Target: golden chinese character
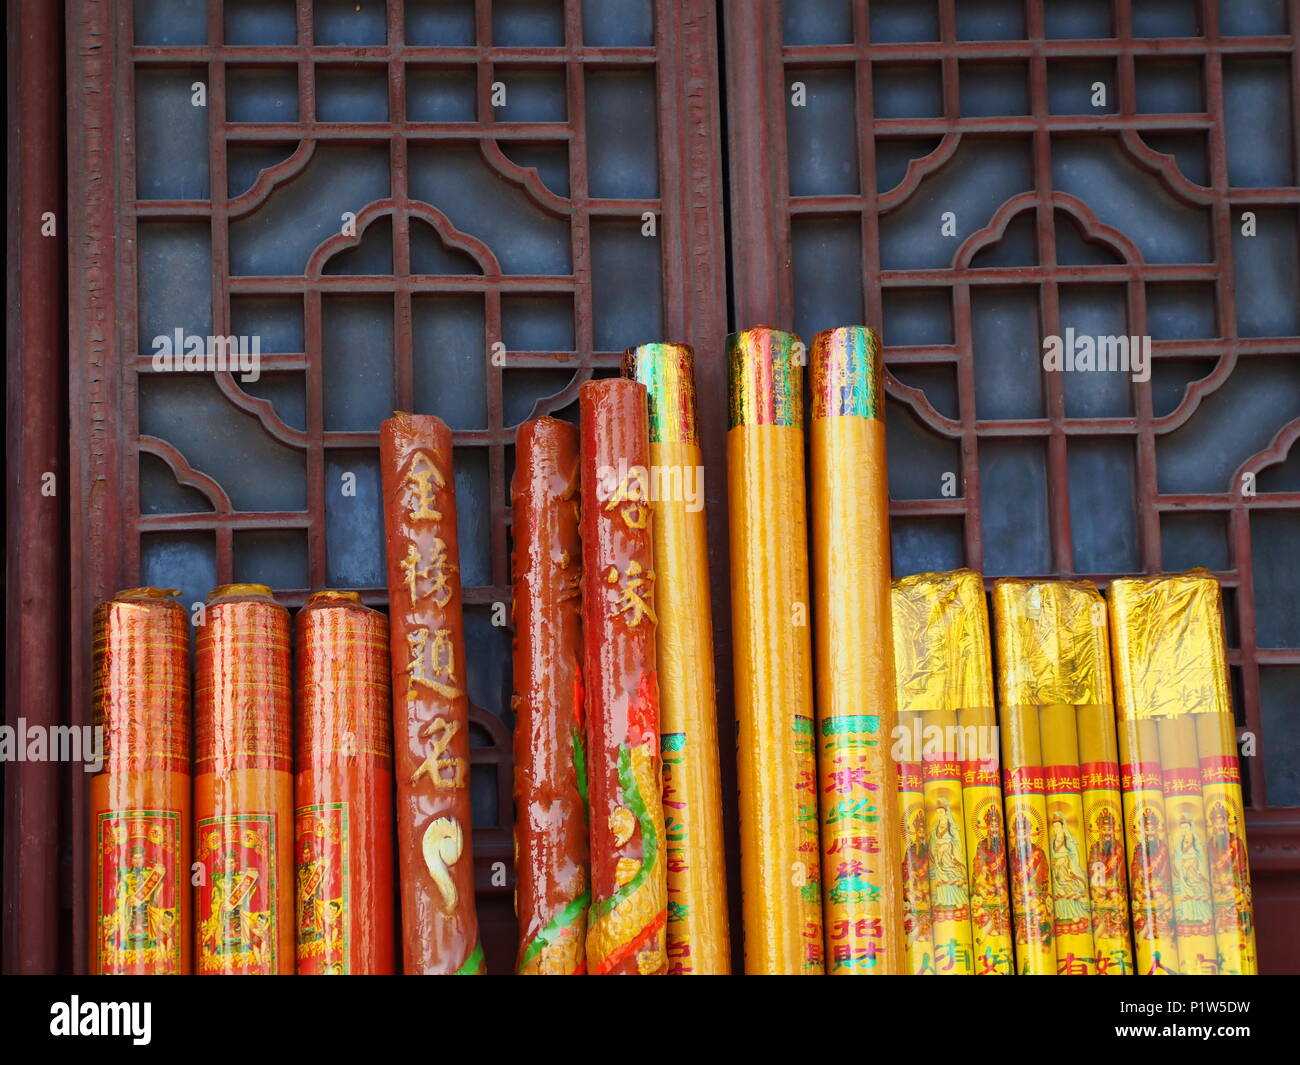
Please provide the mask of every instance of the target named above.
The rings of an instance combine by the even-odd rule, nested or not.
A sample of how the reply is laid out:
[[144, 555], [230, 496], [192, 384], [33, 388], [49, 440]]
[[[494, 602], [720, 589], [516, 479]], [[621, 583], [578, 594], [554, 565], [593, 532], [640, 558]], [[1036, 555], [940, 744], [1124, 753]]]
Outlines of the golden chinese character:
[[428, 776], [436, 788], [459, 788], [465, 785], [467, 767], [466, 760], [449, 753], [448, 749], [453, 738], [459, 731], [460, 723], [439, 717], [432, 721], [422, 729], [420, 735], [432, 742], [432, 747], [411, 777], [411, 784], [415, 783], [423, 776]]
[[449, 563], [446, 543], [440, 538], [434, 538], [432, 557], [428, 565], [421, 567], [422, 555], [415, 542], [408, 542], [406, 557], [399, 562], [411, 601], [416, 602], [419, 598], [418, 581], [431, 579], [430, 597], [440, 607], [445, 607], [452, 597], [451, 575], [457, 572], [457, 567]]
[[[643, 529], [648, 526], [650, 516], [649, 495], [645, 481], [646, 471], [641, 467], [635, 466], [628, 470], [623, 478], [610, 494], [603, 508], [606, 513], [619, 509], [622, 519], [629, 528]], [[635, 488], [631, 483], [636, 480]]]
[[432, 459], [423, 451], [417, 451], [413, 457], [407, 479], [408, 483], [413, 483], [415, 491], [415, 504], [409, 511], [411, 521], [442, 520], [442, 513], [433, 507], [437, 491], [445, 487], [446, 479]]
[[619, 586], [619, 596], [616, 607], [616, 613], [627, 615], [625, 619], [630, 627], [636, 627], [643, 617], [648, 617], [652, 624], [657, 624], [657, 618], [649, 600], [654, 579], [654, 571], [644, 571], [639, 561], [633, 560], [629, 562], [626, 574], [620, 574], [616, 567], [612, 566], [608, 570], [606, 579], [609, 584]]
[[463, 694], [455, 685], [453, 650], [449, 629], [437, 630], [430, 645], [428, 628], [419, 628], [407, 633], [411, 656], [407, 669], [411, 676], [411, 685], [407, 694], [408, 701], [417, 698], [415, 685], [422, 685], [451, 700]]

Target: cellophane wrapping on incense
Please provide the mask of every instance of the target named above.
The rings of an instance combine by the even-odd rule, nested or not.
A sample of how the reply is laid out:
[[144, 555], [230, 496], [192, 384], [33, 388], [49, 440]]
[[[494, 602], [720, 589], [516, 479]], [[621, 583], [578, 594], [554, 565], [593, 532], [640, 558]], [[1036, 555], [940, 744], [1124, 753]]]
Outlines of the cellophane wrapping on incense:
[[295, 791], [296, 931], [298, 974], [381, 975], [394, 972], [392, 745], [388, 622], [384, 615], [363, 605], [357, 592], [324, 590], [311, 596], [296, 618], [297, 656], [297, 767]]
[[857, 325], [818, 333], [811, 351], [811, 466], [818, 716], [821, 859], [826, 972], [832, 975], [890, 975], [906, 972], [898, 772], [890, 750], [896, 721], [890, 597], [891, 576], [882, 356], [878, 334]]
[[513, 546], [514, 702], [516, 906], [520, 932], [517, 972], [529, 975], [573, 975], [586, 973], [586, 937], [590, 890], [581, 611], [582, 546], [579, 537], [578, 431], [573, 425], [551, 417], [522, 423], [516, 434], [516, 466], [512, 484]]
[[727, 446], [733, 652], [741, 854], [742, 908], [746, 973], [822, 975], [824, 964], [819, 835], [808, 573], [802, 387], [803, 344], [794, 335], [762, 325], [728, 337], [729, 419]]
[[1093, 583], [1004, 579], [995, 584], [994, 597], [999, 653], [999, 681], [1006, 717], [1013, 733], [1024, 720], [1037, 714], [1040, 764], [1007, 763], [1007, 778], [1020, 787], [1041, 779], [1046, 822], [1041, 839], [1031, 830], [1026, 845], [1037, 862], [1035, 847], [1041, 848], [1047, 863], [1055, 972], [1061, 975], [1129, 975], [1135, 970], [1128, 935], [1128, 912], [1120, 831], [1121, 815], [1105, 604]]
[[665, 932], [667, 893], [656, 658], [655, 568], [652, 539], [646, 392], [641, 384], [621, 378], [587, 382], [580, 389], [584, 639], [591, 845], [592, 902], [587, 939], [587, 968], [594, 975], [657, 975], [666, 972]]
[[394, 767], [397, 783], [397, 853], [401, 905], [404, 972], [419, 974], [477, 975], [486, 972], [476, 916], [469, 783], [469, 726], [451, 430], [435, 416], [399, 413], [381, 423], [380, 462], [385, 527], [392, 680]]
[[1130, 884], [1138, 972], [1153, 974], [1254, 974], [1258, 970], [1236, 737], [1229, 686], [1219, 581], [1202, 569], [1184, 574], [1115, 580], [1108, 590], [1125, 798], [1125, 828], [1132, 860]]
[[714, 667], [704, 492], [704, 469], [698, 434], [692, 349], [685, 344], [650, 343], [628, 350], [623, 361], [623, 376], [640, 381], [647, 389], [654, 517], [653, 536], [656, 565], [655, 604], [659, 623], [656, 636], [661, 720], [668, 896], [666, 944], [670, 975], [721, 975], [731, 971], [716, 715]]
[[185, 974], [191, 970], [190, 870], [191, 819], [189, 637], [188, 615], [171, 589], [137, 588], [125, 590], [95, 608], [93, 619], [92, 723], [103, 731], [102, 764], [90, 781], [91, 883], [90, 961], [92, 974]]
[[913, 974], [1008, 975], [1014, 972], [1002, 798], [998, 782], [999, 756], [996, 738], [988, 617], [981, 576], [969, 570], [914, 575], [894, 581], [892, 594], [897, 700], [901, 723], [900, 778], [906, 846], [904, 864], [909, 957]]
[[208, 597], [196, 637], [194, 835], [197, 884], [195, 897], [196, 969], [201, 974], [291, 975], [295, 969], [293, 847], [292, 704], [289, 615], [262, 584], [235, 584], [218, 587]]

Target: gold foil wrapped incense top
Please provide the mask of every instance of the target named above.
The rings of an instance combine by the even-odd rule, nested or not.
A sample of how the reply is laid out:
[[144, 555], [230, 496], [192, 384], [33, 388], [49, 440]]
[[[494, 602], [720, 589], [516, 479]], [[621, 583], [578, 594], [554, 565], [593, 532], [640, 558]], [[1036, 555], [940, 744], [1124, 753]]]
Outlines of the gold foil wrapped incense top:
[[693, 368], [694, 358], [692, 348], [687, 344], [656, 342], [639, 345], [626, 350], [622, 364], [622, 375], [646, 386], [648, 396], [649, 438], [652, 443], [698, 443], [697, 407]]
[[812, 417], [816, 419], [840, 416], [852, 416], [880, 419], [883, 414], [883, 363], [880, 337], [875, 331], [864, 326], [845, 326], [819, 332], [814, 339], [810, 359]]
[[1093, 582], [1085, 581], [1042, 581], [1008, 578], [995, 581], [992, 597], [999, 652], [998, 682], [1004, 706], [1086, 705], [1111, 705], [1111, 692], [1105, 603]]
[[233, 583], [216, 587], [209, 594], [206, 600], [207, 604], [211, 604], [219, 600], [257, 598], [263, 598], [273, 601], [273, 593], [269, 586], [253, 583]]
[[1178, 575], [1117, 579], [1110, 584], [1109, 594], [1117, 694], [1121, 716], [1126, 719], [1164, 718], [1197, 713], [1231, 713], [1220, 584], [1207, 570], [1199, 569]]
[[350, 604], [363, 605], [360, 593], [355, 591], [326, 589], [313, 593], [308, 599], [306, 605], [311, 606], [322, 606], [334, 604]]
[[964, 568], [952, 572], [919, 574], [895, 580], [892, 586], [892, 620], [898, 709], [909, 711], [992, 707], [994, 703], [987, 610], [981, 575]]
[[767, 326], [756, 327], [730, 334], [727, 339], [729, 395], [729, 427], [767, 425], [802, 427], [803, 413], [802, 386], [802, 368], [807, 359], [804, 346], [796, 335]]

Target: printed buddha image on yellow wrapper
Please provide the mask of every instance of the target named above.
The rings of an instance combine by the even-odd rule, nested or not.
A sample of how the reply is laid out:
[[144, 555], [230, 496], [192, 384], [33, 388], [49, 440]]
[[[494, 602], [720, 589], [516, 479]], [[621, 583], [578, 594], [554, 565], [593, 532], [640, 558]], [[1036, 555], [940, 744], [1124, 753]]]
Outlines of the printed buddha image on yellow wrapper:
[[622, 375], [646, 385], [649, 425], [649, 453], [656, 483], [665, 488], [654, 502], [653, 539], [658, 578], [654, 595], [659, 624], [656, 635], [668, 890], [666, 945], [670, 975], [722, 975], [731, 971], [717, 734], [706, 520], [703, 505], [703, 460], [698, 441], [692, 349], [686, 344], [650, 343], [626, 351]]
[[[1003, 579], [996, 582], [993, 593], [999, 645], [999, 684], [1008, 717], [1038, 716], [1039, 756], [1047, 830], [1041, 844], [1050, 879], [1050, 914], [1058, 975], [1090, 975], [1099, 972], [1099, 959], [1094, 932], [1093, 894], [1105, 895], [1097, 878], [1105, 872], [1093, 859], [1093, 848], [1088, 833], [1080, 749], [1079, 714], [1082, 707], [1104, 705], [1109, 701], [1109, 675], [1103, 602], [1092, 583]], [[1125, 940], [1116, 964], [1123, 971], [1132, 971]], [[1031, 766], [1008, 762], [1008, 771], [1022, 771]], [[1112, 853], [1110, 875], [1117, 874], [1118, 855]], [[1108, 954], [1103, 964], [1108, 972], [1112, 961]], [[1116, 931], [1103, 922], [1103, 930]]]
[[[1131, 851], [1146, 857], [1152, 876], [1133, 882], [1132, 895], [1140, 966], [1157, 963], [1150, 948], [1144, 951], [1144, 929], [1139, 929], [1139, 911], [1153, 883], [1159, 890], [1167, 879], [1173, 929], [1177, 940], [1176, 971], [1186, 974], [1254, 974], [1258, 970], [1238, 759], [1230, 696], [1219, 583], [1208, 571], [1195, 570], [1185, 574], [1115, 580], [1110, 589], [1113, 654], [1122, 736], [1139, 749], [1129, 752], [1125, 760], [1147, 767], [1147, 778], [1159, 774], [1164, 794], [1163, 821], [1151, 802], [1140, 811], [1140, 819], [1126, 819]], [[1174, 970], [1166, 934], [1156, 971]]]
[[802, 344], [790, 333], [758, 326], [728, 337], [731, 425], [727, 440], [732, 619], [745, 961], [747, 974], [822, 974], [823, 956], [818, 797], [811, 679], [812, 662], [806, 533], [801, 372]]
[[[891, 975], [906, 971], [902, 888], [903, 854], [896, 828], [899, 822], [898, 775], [889, 747], [896, 722], [891, 621], [887, 470], [880, 390], [882, 363], [878, 336], [866, 327], [850, 325], [817, 334], [811, 350], [812, 409], [810, 454], [815, 575], [814, 626], [817, 633], [819, 783], [827, 974], [835, 975]], [[964, 886], [966, 868], [957, 865]]]
[[[998, 769], [987, 609], [980, 575], [968, 570], [907, 576], [893, 582], [892, 610], [897, 699], [907, 758], [899, 760], [905, 783], [904, 861], [909, 930], [908, 949], [913, 974], [1011, 975], [1014, 967], [1003, 814]], [[924, 953], [927, 931], [933, 952]]]

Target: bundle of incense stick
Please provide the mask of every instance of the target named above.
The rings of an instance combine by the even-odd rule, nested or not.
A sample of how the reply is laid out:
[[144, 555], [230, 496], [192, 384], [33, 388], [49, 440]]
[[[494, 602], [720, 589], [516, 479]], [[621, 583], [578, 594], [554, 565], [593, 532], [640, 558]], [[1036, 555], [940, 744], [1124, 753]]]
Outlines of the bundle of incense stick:
[[749, 974], [823, 974], [823, 935], [819, 862], [820, 855], [811, 679], [812, 675], [805, 506], [801, 343], [792, 334], [761, 326], [728, 336], [730, 407], [727, 453], [738, 788], [739, 792], [745, 968]]
[[357, 592], [327, 590], [313, 594], [297, 616], [297, 768], [295, 790], [296, 933], [298, 974], [382, 975], [394, 972], [392, 749], [388, 622], [384, 615], [363, 605]]
[[198, 973], [272, 975], [292, 973], [296, 965], [293, 913], [293, 792], [291, 730], [290, 622], [286, 609], [275, 602], [269, 588], [254, 583], [220, 586], [209, 595], [196, 642], [194, 835], [197, 880], [195, 910]]
[[[1118, 773], [1104, 601], [1091, 581], [1062, 582], [1004, 579], [997, 581], [993, 591], [999, 652], [999, 680], [1008, 738], [1016, 750], [1016, 761], [1006, 757], [1007, 777], [1017, 789], [1032, 781], [1034, 810], [1038, 801], [1037, 782], [1040, 778], [1047, 833], [1041, 843], [1030, 836], [1024, 847], [1032, 862], [1034, 845], [1041, 846], [1048, 865], [1056, 973], [1130, 975], [1134, 966], [1128, 940], [1122, 849], [1118, 837], [1119, 810]], [[1038, 909], [1038, 900], [1026, 899], [1026, 913]], [[1033, 745], [1033, 717], [1037, 718], [1038, 748]]]
[[898, 775], [888, 747], [896, 721], [890, 605], [890, 562], [882, 355], [877, 333], [857, 325], [818, 333], [811, 352], [811, 469], [817, 646], [822, 860], [827, 973], [834, 975], [898, 974], [905, 971], [901, 877], [903, 854], [896, 828], [899, 822]]
[[892, 596], [894, 658], [900, 727], [895, 752], [899, 762], [905, 851], [903, 861], [909, 966], [912, 973], [1010, 975], [1014, 970], [1002, 796], [998, 783], [999, 768], [987, 608], [980, 576], [968, 569], [944, 573], [921, 574], [894, 581]]
[[1132, 863], [1130, 878], [1134, 934], [1140, 972], [1151, 974], [1254, 974], [1257, 966], [1239, 767], [1230, 697], [1219, 582], [1206, 571], [1195, 570], [1182, 575], [1118, 579], [1110, 585], [1109, 598], [1123, 768], [1125, 826]]
[[578, 430], [570, 424], [550, 417], [522, 423], [516, 433], [516, 466], [511, 489], [513, 528], [514, 711], [516, 716], [514, 772], [517, 910], [520, 933], [517, 972], [527, 975], [572, 975], [586, 973], [586, 934], [590, 894], [586, 762], [583, 709], [581, 588], [582, 550], [579, 537]]
[[649, 453], [654, 494], [653, 542], [658, 576], [654, 592], [659, 625], [656, 636], [660, 699], [668, 889], [667, 948], [670, 975], [719, 975], [731, 971], [721, 804], [702, 458], [699, 442], [691, 348], [685, 344], [649, 343], [627, 350], [622, 373], [646, 386], [649, 418]]
[[475, 975], [486, 972], [475, 903], [469, 780], [469, 726], [451, 430], [438, 417], [398, 413], [381, 424], [380, 447], [389, 600], [395, 768], [398, 798], [396, 816], [405, 973]]
[[591, 823], [592, 904], [587, 937], [587, 965], [594, 975], [657, 975], [666, 972], [665, 934], [667, 891], [656, 658], [655, 576], [647, 468], [649, 464], [646, 389], [636, 381], [611, 379], [586, 382], [580, 389], [584, 647]]
[[124, 590], [94, 611], [92, 721], [104, 731], [103, 765], [90, 782], [91, 867], [92, 879], [90, 957], [92, 974], [184, 974], [190, 971], [191, 946], [189, 869], [191, 823], [189, 639], [187, 614], [171, 589], [140, 588]]

